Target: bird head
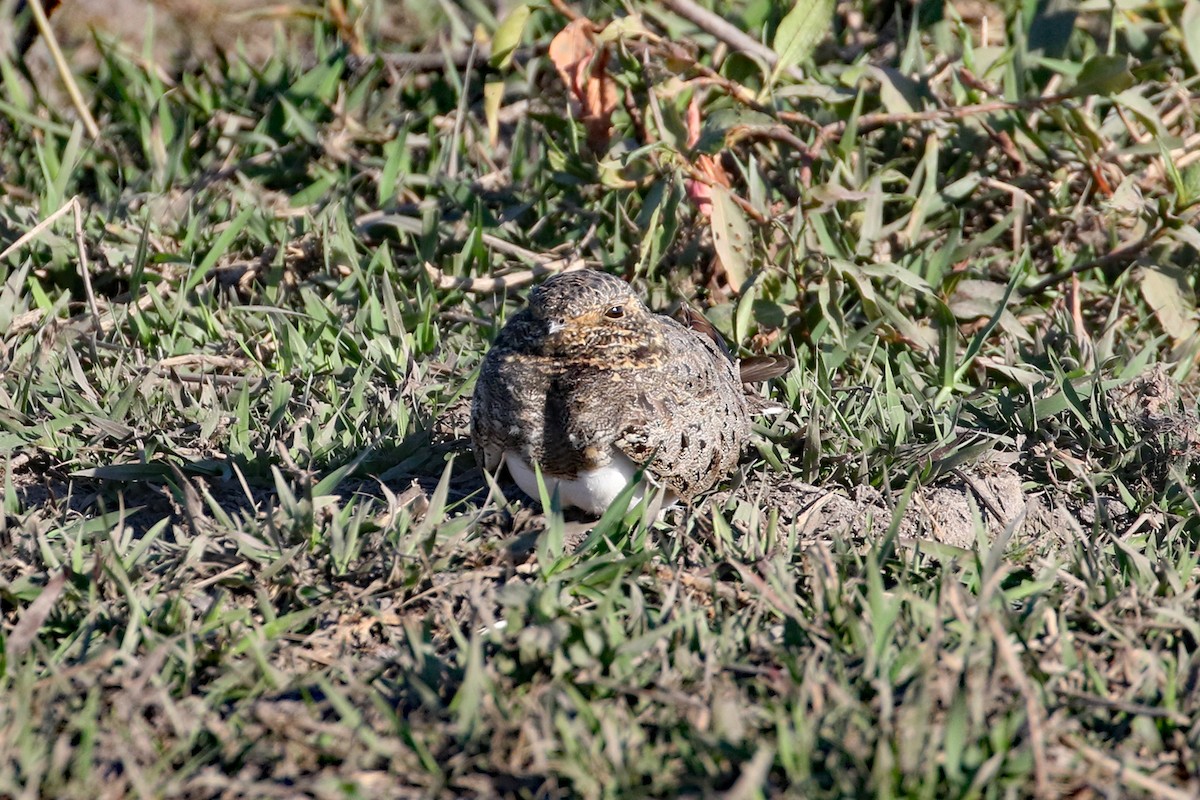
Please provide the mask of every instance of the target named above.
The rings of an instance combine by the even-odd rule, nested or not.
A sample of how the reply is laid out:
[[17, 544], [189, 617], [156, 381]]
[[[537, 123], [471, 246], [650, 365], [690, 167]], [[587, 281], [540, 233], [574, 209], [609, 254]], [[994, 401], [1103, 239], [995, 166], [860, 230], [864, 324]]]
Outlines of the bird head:
[[652, 323], [651, 315], [628, 283], [614, 276], [592, 270], [578, 270], [553, 276], [531, 291], [528, 306], [531, 316], [545, 327], [541, 350], [547, 355], [578, 359], [614, 362], [622, 358], [649, 358], [656, 347], [661, 348], [661, 334]]

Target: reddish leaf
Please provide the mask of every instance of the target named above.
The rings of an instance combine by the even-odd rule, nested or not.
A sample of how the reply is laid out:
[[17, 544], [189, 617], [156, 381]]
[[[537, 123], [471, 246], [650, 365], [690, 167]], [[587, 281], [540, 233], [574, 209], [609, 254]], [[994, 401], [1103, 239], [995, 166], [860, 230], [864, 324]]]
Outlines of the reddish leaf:
[[591, 75], [586, 85], [586, 93], [584, 98], [582, 119], [587, 130], [588, 142], [594, 152], [600, 152], [607, 146], [611, 132], [611, 119], [618, 102], [617, 84], [606, 69], [610, 53], [604, 48], [592, 61]]
[[596, 26], [589, 20], [581, 17], [571, 22], [553, 38], [549, 46], [548, 55], [571, 94], [573, 107], [586, 128], [588, 143], [594, 152], [600, 152], [606, 147], [611, 133], [611, 118], [618, 101], [618, 86], [607, 70], [609, 55], [607, 48], [597, 49], [595, 41]]
[[702, 127], [700, 116], [699, 105], [697, 98], [694, 94], [690, 101], [687, 109], [685, 122], [687, 133], [687, 146], [690, 148], [695, 146], [700, 138]]
[[[731, 181], [718, 159], [713, 156], [705, 154], [698, 157], [694, 166], [697, 173], [708, 180], [693, 178], [686, 181], [685, 186], [687, 194], [701, 215], [707, 218], [712, 217], [712, 201], [713, 185], [731, 187]], [[691, 148], [698, 142], [701, 134], [701, 124], [698, 100], [693, 96], [686, 113], [687, 144]]]

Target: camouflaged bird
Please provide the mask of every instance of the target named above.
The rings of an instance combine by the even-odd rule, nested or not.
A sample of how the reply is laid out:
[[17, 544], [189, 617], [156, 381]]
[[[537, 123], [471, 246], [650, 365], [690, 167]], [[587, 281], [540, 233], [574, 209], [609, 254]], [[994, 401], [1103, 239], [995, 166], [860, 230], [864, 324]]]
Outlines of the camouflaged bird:
[[[558, 492], [562, 507], [576, 507], [594, 516], [603, 513], [643, 466], [651, 483], [664, 489], [666, 502], [688, 501], [714, 484], [734, 468], [750, 435], [752, 414], [770, 412], [760, 397], [746, 393], [743, 383], [775, 377], [791, 367], [783, 357], [765, 357], [739, 362], [732, 358], [716, 330], [700, 315], [685, 310], [686, 325], [649, 311], [625, 281], [599, 271], [581, 270], [553, 276], [531, 291], [527, 307], [508, 320], [485, 358], [474, 393], [471, 412], [471, 434], [481, 466], [492, 472], [503, 462], [520, 488], [534, 498], [539, 497], [534, 463], [539, 464], [548, 493]], [[636, 492], [633, 502], [641, 498], [644, 486]]]

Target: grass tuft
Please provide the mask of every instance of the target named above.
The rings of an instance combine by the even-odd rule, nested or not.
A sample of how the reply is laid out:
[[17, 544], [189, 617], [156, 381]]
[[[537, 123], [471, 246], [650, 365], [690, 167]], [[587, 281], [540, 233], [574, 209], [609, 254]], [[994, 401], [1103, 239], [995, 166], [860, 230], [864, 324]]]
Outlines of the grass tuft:
[[[0, 797], [644, 796], [977, 797], [1109, 794], [1183, 799], [1200, 793], [1200, 509], [1197, 386], [1200, 189], [1196, 1], [1112, 7], [1003, 3], [945, 5], [724, 3], [721, 21], [693, 2], [458, 4], [284, 3], [267, 10], [223, 0], [185, 26], [172, 24], [194, 4], [163, 2], [131, 32], [117, 11], [98, 22], [70, 3], [53, 17], [60, 58], [41, 29], [29, 54], [0, 51]], [[738, 473], [703, 502], [659, 516], [647, 504], [586, 523], [477, 470], [466, 439], [470, 394], [485, 347], [539, 277], [580, 263], [630, 278], [657, 310], [696, 305], [744, 354], [785, 353], [797, 366], [768, 389], [790, 412], [762, 422]], [[2, 15], [3, 40], [21, 41], [27, 16]]]

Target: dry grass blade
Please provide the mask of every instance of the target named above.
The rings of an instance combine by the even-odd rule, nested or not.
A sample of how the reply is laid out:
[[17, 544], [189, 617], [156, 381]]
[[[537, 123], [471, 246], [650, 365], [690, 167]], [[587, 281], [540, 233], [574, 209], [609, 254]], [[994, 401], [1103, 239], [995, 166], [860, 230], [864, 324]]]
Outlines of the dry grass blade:
[[60, 217], [77, 208], [78, 197], [74, 196], [44, 219], [20, 236], [0, 253], [0, 261], [21, 249], [24, 245], [33, 240], [41, 233], [55, 223]]
[[36, 638], [39, 631], [52, 612], [66, 584], [66, 571], [59, 571], [51, 576], [37, 598], [24, 609], [6, 640], [6, 652], [9, 658], [17, 658], [27, 651]]
[[1035, 790], [1038, 797], [1047, 798], [1053, 796], [1050, 786], [1044, 727], [1045, 719], [1044, 708], [1021, 663], [1020, 658], [1010, 640], [1009, 635], [995, 614], [986, 613], [986, 623], [1010, 679], [1016, 684], [1024, 703], [1034, 765]]
[[79, 270], [83, 284], [89, 309], [92, 315], [93, 323], [98, 329], [101, 325], [101, 319], [92, 282], [87, 253], [87, 244], [84, 237], [82, 215], [82, 210], [77, 196], [71, 202], [74, 218], [75, 239], [77, 247]]
[[1111, 777], [1125, 786], [1149, 792], [1153, 797], [1165, 800], [1193, 800], [1197, 795], [1196, 790], [1185, 790], [1149, 775], [1102, 752], [1096, 748], [1079, 741], [1076, 737], [1068, 736], [1063, 739], [1065, 745], [1091, 763], [1101, 766]]
[[28, 0], [28, 4], [33, 14], [39, 33], [49, 48], [60, 78], [67, 90], [73, 106], [81, 119], [90, 138], [94, 141], [100, 139], [100, 129], [85, 101], [63, 53], [40, 0]]

